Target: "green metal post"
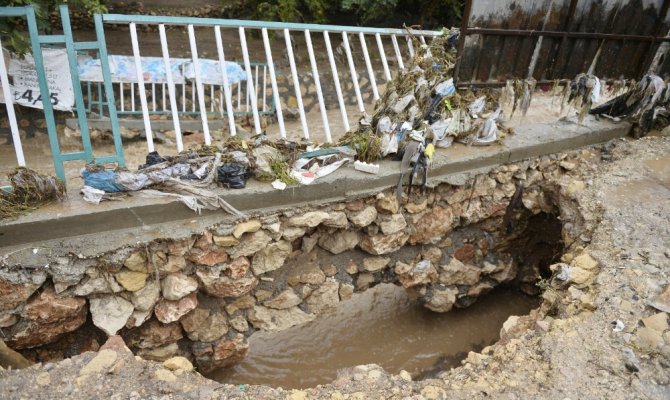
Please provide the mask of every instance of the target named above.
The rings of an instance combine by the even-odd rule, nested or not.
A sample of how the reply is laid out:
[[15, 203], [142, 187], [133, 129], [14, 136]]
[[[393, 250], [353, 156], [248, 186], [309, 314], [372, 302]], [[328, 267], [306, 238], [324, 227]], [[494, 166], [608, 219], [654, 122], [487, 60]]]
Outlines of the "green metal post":
[[77, 56], [74, 44], [70, 21], [68, 5], [60, 5], [59, 9], [61, 17], [65, 39], [65, 43], [69, 66], [73, 90], [74, 90], [76, 110], [83, 146], [83, 150], [85, 155], [85, 159], [87, 163], [93, 162], [94, 159], [88, 126], [86, 112], [86, 108], [83, 99], [83, 95], [79, 78]]
[[56, 176], [63, 180], [66, 180], [63, 161], [59, 156], [61, 155], [53, 109], [46, 77], [38, 28], [34, 9], [30, 6], [25, 6], [25, 12], [29, 33], [38, 80], [47, 127]]
[[96, 13], [94, 16], [95, 29], [99, 47], [99, 54], [102, 71], [110, 123], [111, 124], [116, 153], [116, 161], [120, 167], [125, 167], [125, 162], [116, 108], [111, 77], [111, 73], [109, 67], [108, 58], [102, 15]]

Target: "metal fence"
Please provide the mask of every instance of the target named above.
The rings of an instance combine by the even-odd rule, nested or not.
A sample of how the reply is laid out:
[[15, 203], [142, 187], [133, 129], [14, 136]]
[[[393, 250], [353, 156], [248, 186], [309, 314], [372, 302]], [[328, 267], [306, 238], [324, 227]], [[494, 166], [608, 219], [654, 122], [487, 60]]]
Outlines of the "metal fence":
[[[348, 116], [341, 88], [340, 77], [347, 76], [338, 69], [348, 71], [355, 92], [358, 111], [366, 112], [356, 64], [362, 61], [354, 58], [350, 41], [356, 38], [360, 45], [373, 102], [380, 98], [380, 86], [391, 79], [395, 70], [402, 70], [408, 58], [414, 55], [412, 40], [416, 36], [422, 45], [442, 32], [401, 29], [395, 29], [199, 18], [107, 14], [94, 16], [96, 41], [78, 43], [73, 41], [67, 6], [60, 6], [64, 35], [40, 35], [37, 29], [34, 10], [30, 7], [0, 7], [0, 17], [26, 17], [40, 84], [41, 98], [50, 98], [41, 57], [41, 47], [46, 44], [67, 48], [74, 90], [76, 110], [84, 151], [61, 155], [52, 106], [45, 101], [44, 112], [57, 176], [65, 180], [63, 161], [84, 159], [88, 162], [125, 164], [119, 131], [118, 114], [141, 114], [149, 152], [154, 150], [150, 113], [169, 113], [175, 133], [177, 151], [183, 150], [180, 117], [189, 112], [200, 117], [205, 145], [212, 142], [208, 115], [217, 114], [227, 120], [230, 136], [236, 135], [235, 114], [250, 112], [255, 133], [262, 133], [260, 115], [275, 114], [281, 138], [287, 135], [277, 81], [277, 72], [272, 54], [272, 46], [285, 46], [303, 138], [331, 142], [332, 136], [327, 110], [339, 108], [345, 132], [350, 129], [350, 123], [360, 116]], [[159, 85], [145, 81], [141, 68], [141, 53], [137, 32], [138, 25], [144, 25], [159, 32], [162, 57], [169, 72], [170, 54], [165, 27], [185, 26], [195, 74], [193, 81], [183, 85], [173, 82], [170, 72], [166, 74], [166, 83]], [[206, 87], [199, 75], [199, 57], [194, 28], [211, 29], [215, 37], [218, 60], [222, 66], [226, 63], [221, 31], [227, 29], [237, 32], [246, 81], [235, 86], [229, 84], [226, 68], [222, 68], [220, 85]], [[110, 76], [104, 26], [112, 25], [128, 27], [135, 62], [136, 84], [113, 84]], [[324, 137], [314, 138], [310, 135], [302, 95], [306, 90], [299, 79], [292, 35], [304, 36], [309, 66], [317, 96]], [[115, 143], [116, 154], [100, 157], [94, 157], [86, 117], [95, 108], [109, 119]], [[84, 81], [83, 90], [78, 78], [76, 57], [78, 51], [93, 51], [98, 53], [101, 61], [103, 80], [101, 84]], [[25, 165], [8, 82], [6, 65], [0, 64], [0, 71], [18, 164]], [[264, 54], [251, 54], [247, 45], [247, 35], [253, 30], [262, 37]], [[322, 90], [321, 78], [333, 80], [337, 104], [327, 104]], [[317, 36], [321, 36], [326, 50], [327, 64], [318, 65], [312, 40]], [[338, 67], [330, 35], [341, 37], [341, 47], [346, 57]], [[375, 75], [380, 66], [383, 72], [380, 83]], [[374, 42], [378, 56], [368, 46], [368, 41]], [[402, 49], [399, 38], [406, 39], [406, 50]], [[187, 109], [187, 91], [191, 97], [191, 108]], [[115, 101], [116, 92], [120, 101]], [[205, 101], [209, 94], [210, 102]]]
[[562, 79], [573, 79], [576, 75], [588, 71], [603, 79], [638, 79], [651, 68], [661, 76], [670, 74], [670, 58], [666, 56], [670, 25], [669, 0], [466, 0], [459, 45], [460, 58], [456, 68], [457, 80], [461, 86], [504, 86], [506, 79], [535, 78], [540, 84]]

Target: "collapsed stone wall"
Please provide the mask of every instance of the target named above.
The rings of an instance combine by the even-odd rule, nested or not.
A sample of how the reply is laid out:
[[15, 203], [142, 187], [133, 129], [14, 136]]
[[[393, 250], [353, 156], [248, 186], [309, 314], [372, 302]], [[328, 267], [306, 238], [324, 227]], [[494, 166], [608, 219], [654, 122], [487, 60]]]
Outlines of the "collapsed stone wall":
[[533, 285], [541, 271], [521, 265], [515, 256], [514, 241], [524, 233], [527, 216], [558, 213], [549, 193], [559, 176], [577, 166], [566, 154], [502, 166], [488, 173], [480, 174], [458, 186], [444, 183], [399, 203], [391, 192], [362, 199], [266, 215], [233, 224], [224, 223], [192, 237], [163, 239], [90, 258], [74, 254], [54, 256], [48, 265], [3, 265], [0, 269], [0, 332], [8, 345], [35, 359], [43, 358], [45, 354], [31, 350], [52, 343], [53, 347], [74, 331], [90, 342], [79, 345], [82, 350], [97, 348], [96, 334], [120, 334], [135, 353], [147, 359], [161, 360], [179, 354], [192, 358], [203, 372], [238, 362], [248, 352], [247, 338], [256, 330], [280, 330], [309, 321], [352, 294], [385, 281], [401, 285], [432, 311], [445, 312], [454, 307], [465, 307], [495, 286], [516, 280]]

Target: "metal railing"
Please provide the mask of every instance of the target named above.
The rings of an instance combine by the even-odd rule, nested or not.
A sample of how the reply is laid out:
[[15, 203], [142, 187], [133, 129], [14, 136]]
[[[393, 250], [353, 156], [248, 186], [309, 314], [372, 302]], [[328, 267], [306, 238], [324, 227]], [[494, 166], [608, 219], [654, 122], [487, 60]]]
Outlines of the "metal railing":
[[[60, 35], [41, 35], [37, 28], [34, 9], [30, 7], [0, 7], [0, 18], [26, 17], [39, 85], [41, 99], [50, 98], [42, 55], [42, 45], [66, 48], [75, 99], [75, 107], [84, 151], [61, 153], [52, 104], [44, 102], [44, 113], [56, 175], [65, 180], [64, 162], [78, 159], [88, 162], [125, 164], [118, 115], [141, 115], [149, 151], [155, 151], [150, 116], [154, 112], [169, 113], [173, 125], [178, 151], [183, 151], [180, 117], [186, 114], [200, 117], [205, 145], [212, 142], [208, 119], [215, 113], [228, 121], [229, 135], [236, 136], [235, 115], [251, 113], [254, 133], [262, 133], [261, 115], [275, 114], [280, 137], [287, 138], [287, 131], [282, 110], [289, 105], [280, 96], [278, 81], [279, 73], [272, 55], [272, 47], [285, 46], [289, 70], [284, 74], [286, 86], [292, 80], [292, 92], [295, 96], [303, 137], [312, 140], [302, 95], [310, 90], [299, 80], [296, 41], [291, 35], [303, 35], [324, 133], [318, 140], [329, 142], [333, 140], [327, 110], [339, 107], [343, 127], [346, 132], [351, 127], [340, 79], [350, 79], [354, 91], [358, 112], [365, 113], [362, 79], [356, 67], [360, 61], [352, 50], [353, 40], [357, 37], [362, 54], [373, 102], [379, 99], [381, 84], [375, 76], [375, 71], [381, 70], [383, 83], [390, 81], [395, 71], [404, 69], [407, 58], [414, 56], [413, 37], [419, 38], [419, 45], [442, 32], [413, 30], [199, 18], [133, 15], [94, 14], [96, 41], [74, 42], [67, 8], [64, 4], [60, 9], [64, 33]], [[158, 84], [145, 81], [141, 68], [141, 55], [136, 25], [148, 25], [156, 28], [160, 37], [160, 48], [166, 71], [170, 71], [170, 55], [166, 32], [168, 26], [186, 27], [194, 75], [193, 80], [185, 83], [174, 82], [170, 73], [166, 73], [166, 82]], [[213, 29], [219, 64], [226, 65], [222, 34], [223, 29], [234, 30], [238, 38], [246, 80], [231, 85], [225, 68], [221, 68], [221, 84], [205, 86], [200, 76], [198, 49], [194, 27]], [[137, 82], [122, 84], [112, 82], [108, 61], [105, 26], [110, 24], [127, 26], [130, 35]], [[86, 117], [95, 108], [109, 119], [114, 140], [115, 155], [94, 156]], [[0, 76], [18, 165], [26, 165], [4, 58], [0, 62]], [[77, 64], [77, 52], [97, 51], [101, 62], [103, 82], [80, 82]], [[329, 69], [337, 103], [327, 104], [322, 88], [323, 68]], [[261, 35], [263, 53], [252, 55], [247, 44], [247, 36], [251, 30]], [[325, 55], [317, 60], [312, 40], [315, 33], [319, 33], [325, 45]], [[341, 43], [335, 50], [342, 50], [342, 59], [339, 67], [330, 35], [341, 36]], [[398, 37], [406, 39], [407, 50], [401, 50]], [[378, 56], [367, 44], [373, 37]], [[187, 91], [191, 97], [191, 108], [187, 109]], [[152, 89], [147, 99], [147, 85]], [[210, 102], [205, 104], [208, 90]], [[115, 91], [119, 96], [119, 103], [115, 99]], [[381, 68], [372, 65], [379, 61]], [[327, 57], [327, 64], [321, 61]]]
[[[305, 88], [301, 87], [291, 33], [300, 33], [304, 35], [311, 73], [313, 78], [325, 137], [321, 139], [332, 143], [332, 135], [327, 113], [329, 106], [325, 101], [321, 81], [323, 74], [319, 70], [312, 41], [312, 33], [322, 33], [325, 44], [330, 72], [336, 93], [337, 103], [345, 130], [350, 130], [350, 122], [343, 96], [338, 67], [334, 54], [330, 34], [341, 35], [348, 66], [360, 113], [365, 112], [365, 106], [348, 35], [358, 36], [372, 93], [373, 101], [379, 99], [379, 85], [376, 78], [371, 55], [366, 42], [367, 37], [374, 36], [385, 81], [391, 80], [392, 74], [389, 64], [389, 57], [384, 47], [384, 41], [390, 40], [399, 69], [404, 69], [404, 62], [398, 41], [398, 36], [406, 38], [410, 57], [415, 53], [409, 36], [419, 37], [422, 43], [427, 42], [425, 38], [440, 35], [438, 31], [414, 31], [395, 29], [252, 21], [203, 18], [105, 14], [100, 17], [104, 24], [127, 25], [130, 33], [134, 57], [139, 58], [141, 54], [137, 38], [137, 25], [150, 25], [158, 28], [162, 53], [167, 65], [169, 57], [168, 45], [165, 29], [169, 26], [186, 26], [192, 59], [196, 71], [199, 60], [194, 27], [214, 29], [218, 58], [221, 65], [225, 65], [226, 59], [222, 42], [222, 29], [237, 29], [244, 68], [247, 74], [246, 87], [247, 99], [252, 98], [249, 102], [255, 134], [262, 133], [259, 106], [257, 100], [259, 91], [271, 93], [281, 137], [287, 136], [277, 82], [278, 73], [273, 59], [269, 31], [280, 32], [274, 38], [283, 36], [303, 135], [305, 139], [311, 139], [302, 96]], [[250, 60], [261, 60], [262, 56], [250, 54], [247, 44], [247, 36], [251, 30], [261, 31], [266, 67], [269, 73], [270, 87], [258, 86], [258, 75], [254, 78], [252, 73], [253, 65]], [[191, 112], [199, 112], [206, 145], [212, 141], [207, 116], [214, 108], [205, 104], [206, 89], [196, 72], [193, 85], [195, 90]], [[231, 137], [237, 134], [234, 118], [235, 101], [224, 69], [222, 69], [222, 101]], [[154, 106], [149, 107], [146, 98], [142, 99], [146, 83], [138, 73], [137, 81], [140, 103], [149, 149], [153, 150], [150, 117]], [[176, 84], [168, 82], [166, 86], [172, 113], [179, 109]], [[172, 119], [178, 141], [180, 129], [179, 119], [174, 114]], [[184, 112], [184, 96], [182, 92], [180, 109]], [[237, 85], [238, 107], [241, 87]]]

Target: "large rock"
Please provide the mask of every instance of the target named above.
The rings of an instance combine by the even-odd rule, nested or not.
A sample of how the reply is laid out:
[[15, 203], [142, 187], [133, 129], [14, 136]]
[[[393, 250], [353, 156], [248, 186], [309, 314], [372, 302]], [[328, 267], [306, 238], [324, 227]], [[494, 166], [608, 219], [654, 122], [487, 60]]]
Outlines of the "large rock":
[[381, 255], [395, 252], [405, 245], [409, 237], [409, 234], [402, 232], [398, 232], [390, 235], [376, 234], [378, 235], [364, 235], [359, 245], [361, 249], [370, 254], [377, 255]]
[[380, 227], [383, 233], [387, 235], [395, 233], [400, 231], [406, 228], [407, 224], [405, 219], [402, 214], [393, 214], [381, 220]]
[[221, 274], [221, 269], [215, 268], [206, 270], [200, 269], [196, 271], [196, 274], [203, 286], [204, 291], [210, 296], [219, 297], [239, 297], [249, 292], [255, 288], [258, 283], [258, 279], [252, 276], [235, 279]]
[[282, 233], [282, 238], [290, 242], [291, 242], [305, 235], [306, 231], [306, 229], [301, 227], [286, 227]]
[[321, 314], [323, 311], [334, 308], [339, 302], [339, 283], [330, 279], [325, 282], [306, 299], [306, 301], [309, 311], [316, 314]]
[[390, 261], [390, 258], [384, 257], [368, 257], [363, 260], [363, 270], [370, 272], [376, 272], [381, 270], [387, 267]]
[[298, 305], [303, 301], [292, 289], [287, 289], [282, 292], [272, 299], [265, 301], [263, 304], [267, 307], [275, 309], [287, 309]]
[[124, 266], [131, 271], [148, 273], [147, 264], [147, 259], [144, 251], [141, 252], [135, 252], [130, 255], [124, 262]]
[[173, 301], [162, 299], [157, 303], [154, 309], [154, 314], [158, 320], [164, 323], [168, 323], [177, 321], [182, 317], [197, 307], [198, 303], [196, 293], [192, 293], [176, 301]]
[[436, 270], [432, 263], [428, 260], [423, 260], [414, 265], [397, 262], [395, 266], [395, 272], [401, 285], [406, 289], [412, 287], [434, 283], [438, 280], [438, 275]]
[[424, 305], [429, 309], [436, 312], [447, 312], [451, 310], [456, 300], [456, 296], [459, 292], [456, 287], [449, 287], [439, 286], [433, 288], [431, 295], [428, 300]]
[[128, 319], [132, 314], [134, 309], [133, 304], [120, 297], [112, 295], [108, 295], [90, 299], [90, 309], [94, 325], [104, 331], [107, 335], [111, 336], [115, 335], [119, 330], [125, 326]]
[[94, 294], [103, 294], [118, 293], [124, 290], [122, 286], [118, 284], [112, 275], [106, 272], [101, 272], [95, 277], [89, 277], [85, 278], [78, 284], [74, 287], [73, 292], [74, 295], [84, 297]]
[[29, 297], [43, 284], [46, 279], [46, 274], [42, 272], [30, 273], [27, 271], [18, 271], [14, 272], [2, 271], [0, 274], [0, 311], [5, 311], [12, 310], [28, 300]]
[[22, 320], [8, 329], [4, 330], [4, 339], [8, 345], [15, 349], [29, 348], [54, 342], [64, 334], [78, 329], [86, 320], [87, 313], [86, 300], [82, 298], [71, 297], [61, 298], [57, 297], [53, 288], [47, 287], [37, 296], [28, 302], [21, 313]]
[[238, 257], [241, 256], [250, 256], [264, 248], [273, 240], [264, 230], [260, 230], [254, 233], [246, 234], [243, 236], [241, 244], [235, 248], [234, 252], [234, 256]]
[[409, 241], [410, 244], [428, 243], [441, 239], [452, 230], [454, 220], [454, 216], [451, 207], [445, 207], [435, 206], [433, 209], [422, 215], [414, 225], [415, 232], [410, 236]]
[[399, 210], [399, 204], [395, 195], [386, 195], [382, 193], [377, 196], [376, 209], [381, 213], [392, 214], [396, 214]]
[[480, 278], [481, 270], [479, 267], [463, 263], [454, 257], [450, 260], [449, 264], [442, 266], [442, 270], [439, 277], [440, 282], [446, 285], [465, 285], [469, 286], [478, 283]]
[[182, 273], [174, 273], [176, 274], [171, 274], [164, 278], [161, 284], [163, 297], [168, 300], [176, 301], [193, 292], [198, 288], [198, 284], [196, 280]]
[[295, 216], [290, 218], [288, 222], [289, 226], [308, 227], [312, 228], [320, 225], [324, 221], [329, 218], [329, 213], [322, 211], [312, 211], [304, 214]]
[[350, 214], [349, 219], [355, 226], [360, 228], [365, 227], [369, 225], [374, 222], [377, 217], [377, 209], [373, 206], [369, 206], [359, 212]]
[[174, 343], [183, 338], [182, 328], [179, 323], [163, 324], [156, 320], [152, 319], [138, 328], [129, 331], [123, 338], [130, 348], [140, 349], [155, 348]]
[[142, 289], [145, 285], [149, 274], [142, 272], [129, 271], [125, 270], [127, 271], [122, 271], [116, 274], [115, 277], [117, 281], [122, 287], [128, 291], [133, 292]]
[[137, 291], [131, 293], [130, 299], [136, 310], [145, 311], [151, 311], [159, 299], [160, 295], [160, 291], [159, 282], [152, 280], [146, 283], [145, 287]]
[[256, 220], [252, 220], [243, 222], [237, 224], [233, 232], [233, 236], [237, 239], [241, 238], [244, 233], [251, 233], [259, 231], [261, 229], [261, 225], [260, 221]]
[[305, 323], [315, 319], [315, 315], [306, 313], [297, 307], [293, 307], [288, 309], [278, 310], [257, 305], [253, 309], [249, 311], [248, 320], [255, 328], [267, 331], [281, 331], [289, 328], [293, 326]]
[[226, 313], [222, 311], [217, 311], [211, 312], [210, 310], [202, 308], [196, 308], [181, 319], [180, 322], [186, 332], [189, 339], [196, 341], [211, 342], [219, 339], [229, 331]]
[[221, 339], [213, 344], [209, 343], [197, 342], [193, 344], [192, 348], [199, 370], [205, 373], [218, 369], [236, 364], [246, 356], [249, 346], [243, 335], [239, 334], [232, 340]]
[[330, 213], [329, 212], [329, 217], [323, 221], [323, 225], [328, 227], [335, 228], [344, 229], [349, 227], [349, 222], [345, 212], [339, 211], [335, 211]]
[[228, 255], [225, 249], [221, 248], [218, 248], [213, 250], [209, 249], [204, 250], [196, 249], [192, 249], [187, 258], [191, 261], [197, 265], [214, 266], [218, 265], [227, 261]]
[[348, 230], [339, 230], [330, 235], [322, 235], [318, 241], [319, 246], [333, 254], [339, 254], [352, 249], [359, 243], [359, 237], [356, 232]]
[[259, 275], [281, 268], [287, 257], [291, 254], [292, 248], [291, 244], [286, 241], [279, 241], [269, 245], [257, 253], [255, 255], [252, 262], [252, 269], [255, 275]]

